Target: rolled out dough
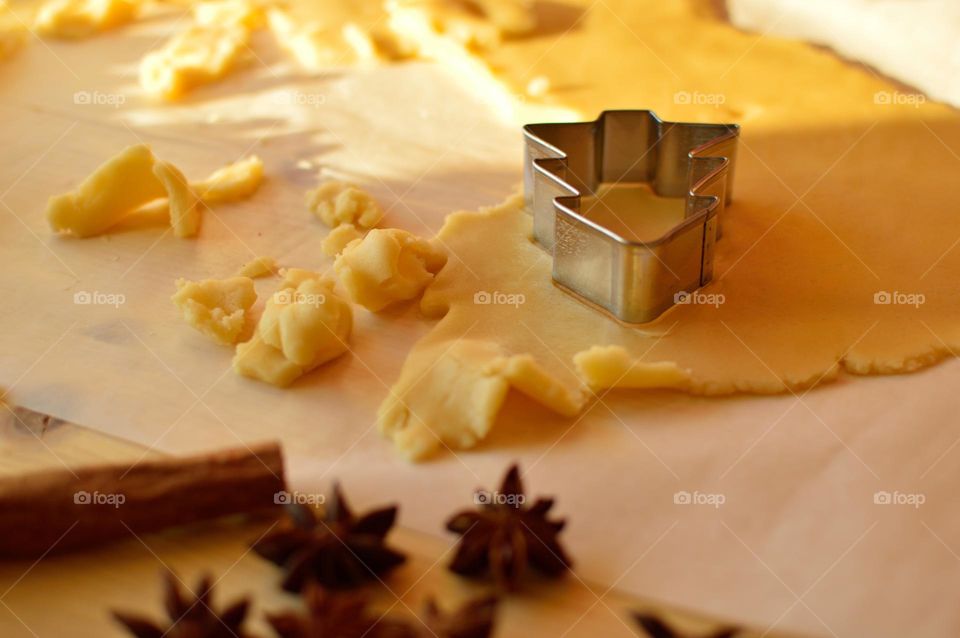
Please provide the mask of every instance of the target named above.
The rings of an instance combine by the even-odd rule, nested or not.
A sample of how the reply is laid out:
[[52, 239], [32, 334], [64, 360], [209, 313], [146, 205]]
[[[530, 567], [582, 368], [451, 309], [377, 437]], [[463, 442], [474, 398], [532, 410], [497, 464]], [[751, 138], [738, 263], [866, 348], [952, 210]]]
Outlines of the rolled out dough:
[[[738, 121], [744, 125], [733, 205], [725, 214], [723, 239], [717, 245], [715, 281], [701, 291], [708, 301], [679, 305], [641, 329], [625, 326], [576, 300], [552, 284], [549, 256], [530, 240], [531, 220], [517, 197], [494, 209], [450, 215], [438, 236], [452, 256], [427, 290], [420, 305], [427, 314], [442, 317], [435, 329], [414, 347], [381, 414], [380, 428], [402, 446], [399, 421], [416, 423], [423, 436], [455, 443], [432, 418], [472, 420], [449, 410], [469, 411], [477, 405], [455, 396], [479, 396], [460, 386], [457, 395], [430, 398], [431, 385], [416, 380], [431, 377], [437, 356], [461, 340], [491, 344], [488, 358], [529, 355], [554, 393], [583, 406], [590, 396], [574, 365], [574, 356], [595, 346], [620, 346], [638, 364], [672, 363], [690, 375], [676, 389], [704, 395], [794, 392], [836, 378], [842, 369], [855, 374], [903, 373], [929, 365], [960, 349], [960, 231], [950, 175], [960, 167], [960, 114], [938, 104], [877, 103], [875, 93], [896, 90], [877, 77], [803, 44], [741, 33], [715, 17], [702, 2], [664, 3], [612, 0], [573, 11], [564, 3], [568, 25], [564, 37], [531, 37], [508, 42], [484, 55], [507, 91], [526, 84], [536, 74], [550, 77], [555, 103], [592, 117], [605, 108], [651, 108], [670, 120]], [[475, 371], [490, 364], [484, 359], [462, 377], [490, 381]], [[523, 303], [489, 303], [489, 298], [518, 299]], [[445, 402], [442, 412], [430, 409], [431, 401]], [[610, 50], [633, 51], [632, 55], [608, 56]]]

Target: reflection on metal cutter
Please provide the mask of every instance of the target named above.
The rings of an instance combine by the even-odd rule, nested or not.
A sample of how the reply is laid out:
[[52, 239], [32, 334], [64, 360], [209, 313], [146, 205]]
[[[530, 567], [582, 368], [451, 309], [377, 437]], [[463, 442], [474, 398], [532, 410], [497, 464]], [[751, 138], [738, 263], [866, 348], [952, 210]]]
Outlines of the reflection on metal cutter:
[[[524, 127], [526, 150], [524, 166], [525, 201], [534, 218], [534, 238], [553, 255], [553, 280], [576, 296], [604, 309], [626, 323], [650, 322], [689, 293], [711, 281], [715, 243], [719, 237], [723, 210], [730, 200], [740, 126], [733, 124], [670, 123], [659, 119], [651, 110], [607, 111], [591, 122], [530, 124]], [[601, 184], [648, 183], [657, 196], [685, 198], [684, 220], [653, 241], [632, 241], [581, 215], [581, 196], [595, 194]]]

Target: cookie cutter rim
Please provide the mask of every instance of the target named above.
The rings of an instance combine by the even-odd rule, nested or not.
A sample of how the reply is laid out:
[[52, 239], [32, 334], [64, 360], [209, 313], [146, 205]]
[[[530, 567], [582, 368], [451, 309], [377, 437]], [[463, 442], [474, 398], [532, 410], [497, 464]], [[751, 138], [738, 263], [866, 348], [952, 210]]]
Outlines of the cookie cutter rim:
[[[529, 124], [523, 127], [525, 141], [524, 182], [525, 204], [534, 217], [534, 239], [553, 256], [553, 282], [589, 304], [597, 306], [624, 323], [647, 323], [675, 304], [689, 300], [689, 294], [712, 280], [715, 241], [720, 237], [721, 214], [730, 200], [740, 127], [736, 124], [685, 123], [664, 121], [648, 110], [604, 111], [595, 121]], [[608, 183], [648, 183], [656, 194], [684, 199], [684, 218], [655, 239], [643, 241], [629, 239], [581, 214], [581, 196], [594, 194], [600, 185]]]

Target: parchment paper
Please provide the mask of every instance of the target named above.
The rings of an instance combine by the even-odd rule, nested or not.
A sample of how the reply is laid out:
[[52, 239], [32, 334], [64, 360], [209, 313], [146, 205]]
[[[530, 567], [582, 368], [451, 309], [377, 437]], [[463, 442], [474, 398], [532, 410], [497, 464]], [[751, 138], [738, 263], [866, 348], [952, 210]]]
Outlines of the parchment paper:
[[[322, 489], [336, 476], [360, 506], [399, 500], [403, 526], [441, 536], [443, 519], [479, 486], [494, 487], [510, 461], [520, 461], [531, 493], [553, 494], [570, 521], [564, 536], [582, 578], [777, 630], [840, 636], [940, 636], [960, 631], [960, 517], [955, 516], [960, 365], [953, 361], [913, 375], [843, 380], [800, 396], [700, 399], [669, 393], [610, 393], [574, 422], [555, 418], [520, 397], [511, 397], [492, 437], [476, 449], [413, 467], [400, 460], [373, 429], [375, 411], [414, 340], [431, 326], [410, 307], [376, 317], [358, 310], [352, 352], [285, 391], [236, 377], [229, 368], [231, 354], [183, 324], [169, 300], [175, 279], [226, 276], [255, 255], [270, 254], [287, 266], [328, 268], [318, 246], [326, 230], [303, 209], [302, 192], [316, 181], [316, 165], [364, 184], [390, 208], [384, 224], [430, 235], [449, 211], [496, 203], [520, 183], [521, 139], [517, 127], [500, 122], [484, 101], [432, 66], [418, 63], [309, 79], [288, 68], [264, 41], [248, 70], [173, 107], [153, 105], [138, 95], [133, 74], [138, 57], [164, 37], [167, 22], [151, 21], [113, 35], [75, 44], [35, 43], [0, 69], [0, 232], [4, 267], [0, 269], [0, 383], [14, 402], [167, 452], [183, 453], [278, 437], [284, 442], [293, 484], [301, 490]], [[158, 155], [197, 177], [252, 150], [265, 159], [269, 181], [251, 201], [218, 207], [205, 218], [199, 241], [180, 241], [156, 226], [130, 227], [106, 237], [80, 241], [52, 237], [41, 215], [47, 197], [71, 188], [105, 158], [138, 139], [151, 143]], [[75, 293], [95, 293], [125, 296], [120, 305], [74, 303]], [[876, 504], [877, 492], [889, 492], [892, 502], [924, 500], [923, 505]], [[260, 280], [261, 297], [272, 281]]]

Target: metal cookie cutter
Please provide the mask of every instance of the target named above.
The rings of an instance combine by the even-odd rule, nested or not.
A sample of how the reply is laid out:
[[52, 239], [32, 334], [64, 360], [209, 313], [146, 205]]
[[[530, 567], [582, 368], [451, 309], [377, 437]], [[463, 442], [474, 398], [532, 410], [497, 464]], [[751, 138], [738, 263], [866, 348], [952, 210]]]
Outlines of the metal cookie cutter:
[[[597, 120], [588, 122], [532, 124], [524, 126], [526, 149], [524, 168], [525, 203], [533, 215], [535, 240], [553, 254], [553, 281], [579, 297], [602, 308], [624, 322], [639, 323], [650, 321], [712, 278], [715, 241], [720, 237], [721, 213], [730, 200], [739, 131], [737, 124], [668, 123], [647, 110], [604, 111]], [[654, 241], [632, 241], [581, 215], [581, 194], [593, 195], [603, 183], [648, 183], [657, 196], [685, 198], [684, 219]]]

